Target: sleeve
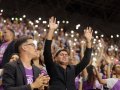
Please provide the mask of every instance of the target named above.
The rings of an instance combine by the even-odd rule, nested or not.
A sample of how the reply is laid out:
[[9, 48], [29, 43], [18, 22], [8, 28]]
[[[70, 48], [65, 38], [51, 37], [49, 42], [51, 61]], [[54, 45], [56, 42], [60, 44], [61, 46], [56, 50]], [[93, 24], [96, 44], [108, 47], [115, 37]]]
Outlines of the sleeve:
[[89, 63], [90, 62], [92, 49], [90, 48], [86, 48], [83, 59], [82, 59], [80, 63], [78, 63], [75, 67], [75, 75], [77, 76]]
[[119, 80], [114, 78], [108, 78], [110, 79], [105, 79], [106, 81], [107, 88], [112, 89], [117, 82]]
[[53, 59], [51, 51], [51, 46], [52, 40], [46, 40], [45, 43], [44, 51], [43, 56], [44, 54], [44, 59], [47, 71], [50, 77], [53, 76], [55, 76], [56, 72], [55, 63], [54, 64]]
[[16, 86], [16, 82], [14, 81], [16, 81], [15, 74], [15, 67], [11, 65], [9, 63], [4, 66], [3, 76], [3, 80], [2, 83], [3, 81], [3, 86], [4, 90], [31, 90], [31, 89], [30, 85], [26, 85]]

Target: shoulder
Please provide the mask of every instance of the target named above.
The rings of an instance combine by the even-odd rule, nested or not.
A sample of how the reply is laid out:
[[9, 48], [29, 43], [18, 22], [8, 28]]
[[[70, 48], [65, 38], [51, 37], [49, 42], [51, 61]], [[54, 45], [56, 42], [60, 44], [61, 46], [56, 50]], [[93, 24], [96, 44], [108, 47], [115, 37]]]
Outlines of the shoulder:
[[118, 81], [118, 79], [116, 78], [107, 78], [109, 79], [105, 79], [107, 83], [106, 83], [108, 88], [113, 88], [114, 86]]

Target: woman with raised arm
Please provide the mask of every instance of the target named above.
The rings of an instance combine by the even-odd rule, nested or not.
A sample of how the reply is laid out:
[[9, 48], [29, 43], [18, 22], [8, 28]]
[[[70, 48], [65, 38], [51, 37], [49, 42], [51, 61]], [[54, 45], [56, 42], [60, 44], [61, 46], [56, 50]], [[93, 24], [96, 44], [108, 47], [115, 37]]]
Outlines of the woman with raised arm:
[[50, 78], [49, 86], [50, 84], [49, 89], [50, 90], [76, 90], [75, 85], [75, 78], [88, 64], [90, 60], [91, 56], [91, 50], [92, 52], [91, 46], [92, 32], [92, 28], [88, 27], [86, 29], [84, 32], [84, 36], [86, 37], [87, 43], [87, 47], [85, 51], [84, 56], [82, 61], [76, 65], [71, 65], [67, 64], [69, 63], [69, 55], [67, 51], [68, 50], [62, 49], [58, 50], [56, 53], [55, 58], [56, 62], [54, 62], [51, 51], [51, 48], [52, 38], [54, 34], [55, 29], [57, 29], [58, 25], [57, 23], [56, 25], [56, 18], [52, 17], [49, 20], [49, 30], [46, 41], [45, 40], [44, 54], [44, 58], [47, 71], [51, 79]]

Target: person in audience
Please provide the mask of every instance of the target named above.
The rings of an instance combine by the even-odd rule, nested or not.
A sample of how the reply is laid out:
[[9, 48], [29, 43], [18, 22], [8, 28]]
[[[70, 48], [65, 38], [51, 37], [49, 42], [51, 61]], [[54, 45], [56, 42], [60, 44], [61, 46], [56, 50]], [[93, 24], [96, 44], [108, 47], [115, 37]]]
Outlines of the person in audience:
[[13, 62], [11, 62], [7, 63], [4, 67], [3, 76], [3, 84], [4, 90], [42, 90], [45, 85], [46, 87], [46, 83], [47, 85], [50, 78], [49, 77], [42, 74], [41, 73], [39, 68], [34, 65], [31, 65], [31, 60], [37, 57], [37, 51], [35, 47], [35, 45], [33, 41], [33, 38], [30, 36], [24, 36], [20, 38], [15, 42], [15, 50], [18, 54], [19, 55], [19, 59]]
[[9, 28], [5, 28], [4, 32], [3, 33], [4, 41], [0, 46], [0, 68], [1, 68], [7, 63], [8, 63], [12, 54], [16, 52], [14, 50], [14, 46], [15, 40], [14, 42], [15, 35], [14, 30]]
[[19, 57], [17, 53], [13, 53], [10, 59], [10, 63], [11, 62], [15, 61], [19, 59]]
[[90, 60], [91, 54], [92, 49], [91, 48], [92, 30], [90, 27], [87, 27], [85, 31], [84, 32], [84, 36], [86, 37], [87, 43], [87, 47], [82, 61], [76, 65], [72, 65], [74, 66], [68, 64], [69, 62], [69, 55], [67, 51], [68, 50], [62, 49], [58, 50], [58, 52], [56, 52], [55, 58], [55, 62], [52, 61], [54, 61], [52, 55], [51, 50], [51, 46], [53, 35], [56, 28], [57, 30], [58, 25], [56, 23], [56, 18], [52, 17], [49, 20], [49, 28], [50, 26], [49, 30], [46, 41], [45, 40], [44, 54], [44, 58], [46, 67], [48, 74], [50, 77], [51, 78], [49, 84], [49, 90], [76, 90], [75, 85], [75, 78], [88, 64]]

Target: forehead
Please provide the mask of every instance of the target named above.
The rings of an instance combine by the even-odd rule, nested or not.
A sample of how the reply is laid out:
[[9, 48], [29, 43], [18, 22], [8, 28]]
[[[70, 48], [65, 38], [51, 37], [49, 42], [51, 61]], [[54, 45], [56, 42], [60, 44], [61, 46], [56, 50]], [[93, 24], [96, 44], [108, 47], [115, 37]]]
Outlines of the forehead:
[[27, 43], [34, 43], [33, 40], [34, 39], [29, 39], [28, 38]]
[[65, 51], [62, 51], [58, 54], [69, 54]]

